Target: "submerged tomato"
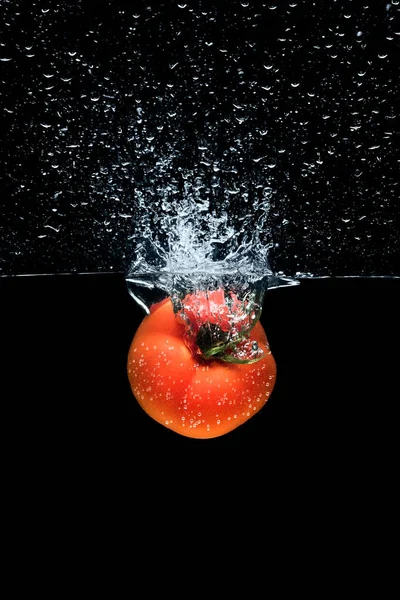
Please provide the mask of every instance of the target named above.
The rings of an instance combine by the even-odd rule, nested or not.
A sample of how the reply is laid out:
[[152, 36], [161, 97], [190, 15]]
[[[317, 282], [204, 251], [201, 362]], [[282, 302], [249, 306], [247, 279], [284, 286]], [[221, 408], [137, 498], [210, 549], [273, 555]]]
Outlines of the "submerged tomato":
[[[144, 318], [135, 335], [128, 354], [128, 377], [134, 396], [149, 416], [168, 428], [182, 435], [194, 438], [213, 438], [227, 433], [244, 423], [265, 405], [274, 387], [276, 376], [276, 365], [269, 348], [265, 331], [258, 321], [252, 329], [250, 339], [238, 343], [251, 344], [257, 348], [261, 358], [255, 362], [239, 364], [211, 357], [206, 360], [185, 341], [185, 321], [175, 315], [171, 301], [167, 300], [153, 307], [150, 314]], [[222, 325], [226, 320], [226, 312], [222, 298], [218, 299]], [[213, 323], [214, 315], [204, 313], [204, 322], [219, 327], [219, 323]], [[190, 324], [196, 329], [200, 324], [189, 317]]]

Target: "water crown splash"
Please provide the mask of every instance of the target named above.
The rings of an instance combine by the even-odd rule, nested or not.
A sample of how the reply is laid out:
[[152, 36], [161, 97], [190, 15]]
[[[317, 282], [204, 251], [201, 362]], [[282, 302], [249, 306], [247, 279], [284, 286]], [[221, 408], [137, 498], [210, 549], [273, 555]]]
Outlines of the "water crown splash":
[[196, 186], [186, 181], [181, 192], [171, 184], [164, 191], [164, 197], [157, 203], [150, 203], [145, 193], [141, 191], [136, 193], [136, 232], [130, 237], [135, 251], [135, 257], [126, 278], [129, 290], [134, 299], [149, 313], [149, 305], [168, 296], [176, 300], [181, 299], [189, 292], [222, 288], [242, 295], [251, 294], [257, 297], [257, 302], [261, 304], [269, 279], [274, 280], [268, 262], [268, 251], [271, 243], [267, 223], [270, 189], [265, 189], [261, 200], [256, 199], [250, 203], [227, 202], [219, 203], [201, 196], [202, 186]]

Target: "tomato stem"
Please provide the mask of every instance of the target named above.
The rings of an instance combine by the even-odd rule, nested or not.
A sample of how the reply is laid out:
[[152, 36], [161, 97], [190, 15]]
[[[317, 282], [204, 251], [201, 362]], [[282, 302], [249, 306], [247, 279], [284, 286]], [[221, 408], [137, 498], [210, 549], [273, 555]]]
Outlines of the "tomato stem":
[[260, 318], [261, 309], [248, 292], [241, 301], [233, 291], [227, 293], [220, 287], [219, 289], [209, 291], [198, 291], [186, 295], [184, 299], [175, 304], [175, 309], [178, 320], [185, 326], [184, 338], [187, 345], [195, 355], [200, 356], [205, 360], [216, 359], [231, 363], [250, 364], [262, 359], [264, 354], [257, 344], [249, 339], [250, 332]]

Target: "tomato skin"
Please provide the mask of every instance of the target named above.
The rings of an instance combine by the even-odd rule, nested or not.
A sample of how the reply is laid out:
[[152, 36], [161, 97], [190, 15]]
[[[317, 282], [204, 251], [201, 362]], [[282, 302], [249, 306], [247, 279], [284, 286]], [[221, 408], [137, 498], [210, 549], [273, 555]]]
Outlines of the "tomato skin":
[[133, 394], [146, 413], [160, 424], [184, 436], [203, 439], [216, 437], [226, 434], [245, 422], [265, 405], [274, 387], [276, 378], [276, 363], [269, 349], [266, 333], [259, 321], [253, 328], [251, 336], [265, 352], [265, 356], [254, 364], [233, 364], [214, 359], [204, 360], [192, 354], [183, 340], [184, 328], [175, 317], [171, 300], [162, 303], [143, 320], [136, 332], [128, 353], [128, 377]]

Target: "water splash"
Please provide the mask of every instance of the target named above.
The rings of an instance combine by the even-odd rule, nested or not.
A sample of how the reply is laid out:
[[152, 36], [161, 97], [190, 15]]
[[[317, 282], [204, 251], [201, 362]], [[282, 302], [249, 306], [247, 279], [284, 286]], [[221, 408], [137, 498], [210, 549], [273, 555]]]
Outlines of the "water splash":
[[[170, 271], [183, 265], [168, 265], [168, 238], [191, 268], [212, 257], [213, 268], [231, 254], [230, 269], [242, 264], [244, 248], [257, 248], [255, 260], [268, 269], [293, 276], [397, 276], [400, 238], [398, 224], [399, 157], [396, 144], [398, 113], [399, 2], [388, 3], [386, 11], [376, 3], [361, 4], [344, 13], [340, 3], [275, 3], [253, 11], [249, 2], [234, 0], [219, 7], [192, 6], [188, 3], [151, 6], [144, 0], [136, 0], [134, 8], [115, 3], [54, 2], [45, 10], [38, 1], [2, 0], [0, 81], [1, 164], [0, 274], [129, 271], [139, 258], [135, 243], [142, 244], [144, 260]], [[182, 224], [172, 222], [175, 208], [192, 211], [195, 221]], [[159, 240], [144, 236], [148, 223], [161, 231]], [[198, 230], [200, 242], [209, 231], [213, 251], [195, 243]], [[186, 256], [177, 240], [186, 240], [197, 258]], [[211, 240], [216, 230], [223, 240], [219, 245]], [[164, 213], [169, 215], [168, 227], [163, 226]]]
[[[239, 200], [214, 179], [210, 182], [207, 172], [193, 176], [194, 169], [179, 169], [178, 177], [171, 177], [172, 157], [162, 160], [153, 171], [154, 178], [165, 181], [169, 173], [170, 179], [166, 185], [155, 184], [135, 191], [135, 232], [130, 238], [135, 255], [127, 276], [127, 282], [131, 295], [148, 311], [151, 303], [167, 296], [183, 298], [186, 293], [200, 290], [229, 289], [243, 296], [250, 293], [257, 295], [257, 302], [261, 302], [269, 280], [272, 284], [275, 280], [268, 262], [268, 253], [271, 246], [271, 234], [268, 224], [268, 216], [272, 191], [271, 187], [259, 185], [261, 192], [249, 199], [248, 191], [243, 191]], [[250, 181], [242, 182], [250, 187]]]

